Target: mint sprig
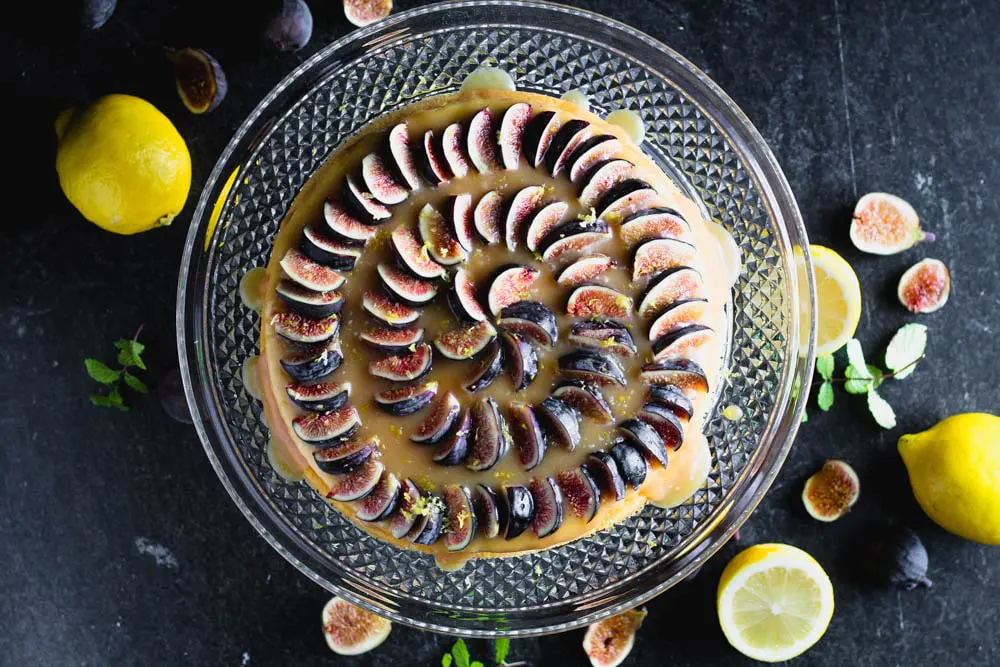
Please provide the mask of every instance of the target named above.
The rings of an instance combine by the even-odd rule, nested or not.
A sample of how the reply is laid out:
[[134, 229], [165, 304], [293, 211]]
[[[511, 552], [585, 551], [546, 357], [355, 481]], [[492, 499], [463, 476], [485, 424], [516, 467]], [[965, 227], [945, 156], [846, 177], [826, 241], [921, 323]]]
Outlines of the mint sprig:
[[118, 339], [113, 346], [118, 350], [117, 363], [122, 367], [115, 369], [94, 358], [88, 358], [83, 361], [89, 377], [105, 387], [108, 393], [90, 395], [90, 402], [96, 406], [113, 408], [127, 412], [129, 408], [125, 403], [121, 391], [121, 382], [134, 391], [143, 394], [148, 393], [148, 386], [134, 374], [134, 369], [147, 370], [141, 356], [146, 347], [137, 341], [143, 327], [141, 325], [132, 339]]
[[[443, 654], [441, 661], [442, 667], [484, 667], [483, 662], [471, 659], [469, 650], [463, 639], [459, 638], [455, 642], [448, 653]], [[506, 659], [510, 648], [510, 640], [506, 638], [500, 638], [495, 641], [495, 666], [500, 667], [523, 667], [528, 664], [524, 662], [507, 663]]]

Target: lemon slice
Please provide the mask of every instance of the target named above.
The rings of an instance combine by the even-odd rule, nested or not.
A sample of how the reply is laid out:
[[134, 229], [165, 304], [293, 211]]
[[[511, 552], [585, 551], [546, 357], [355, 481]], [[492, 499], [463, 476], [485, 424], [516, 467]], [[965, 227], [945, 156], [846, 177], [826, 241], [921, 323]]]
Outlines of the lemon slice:
[[[853, 336], [859, 323], [861, 314], [861, 293], [859, 280], [849, 263], [834, 251], [824, 246], [811, 245], [809, 249], [816, 279], [818, 322], [816, 356], [832, 354], [846, 344]], [[803, 323], [800, 329], [800, 345], [803, 350], [808, 346], [808, 329], [805, 324], [808, 313], [807, 301], [803, 301], [800, 307]], [[796, 255], [797, 262], [802, 263], [801, 255]]]
[[792, 546], [780, 544], [762, 544], [748, 548], [736, 556], [726, 567], [720, 580], [717, 596], [717, 609], [722, 630], [731, 645], [747, 657], [766, 662], [784, 661], [798, 656], [816, 643], [826, 631], [834, 609], [834, 597], [831, 582], [820, 564], [804, 551]]

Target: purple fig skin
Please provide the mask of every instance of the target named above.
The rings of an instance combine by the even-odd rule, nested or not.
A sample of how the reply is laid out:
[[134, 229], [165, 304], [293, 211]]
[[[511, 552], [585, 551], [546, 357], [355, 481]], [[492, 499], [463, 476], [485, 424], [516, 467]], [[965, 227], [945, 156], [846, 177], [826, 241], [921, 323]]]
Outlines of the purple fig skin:
[[84, 28], [90, 30], [97, 30], [104, 26], [111, 17], [115, 10], [117, 5], [117, 0], [84, 0], [82, 12], [82, 23]]
[[304, 47], [311, 38], [313, 27], [313, 19], [310, 9], [304, 0], [282, 0], [282, 7], [266, 26], [264, 33], [265, 40], [278, 52], [296, 51]]

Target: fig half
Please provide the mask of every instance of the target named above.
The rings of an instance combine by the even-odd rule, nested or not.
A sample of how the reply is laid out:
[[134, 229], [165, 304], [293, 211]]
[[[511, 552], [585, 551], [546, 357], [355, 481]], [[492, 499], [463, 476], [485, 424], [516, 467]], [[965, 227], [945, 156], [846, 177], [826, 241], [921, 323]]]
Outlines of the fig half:
[[832, 522], [844, 515], [857, 501], [860, 489], [860, 483], [856, 473], [850, 465], [841, 460], [827, 460], [821, 469], [807, 480], [803, 489], [802, 498], [805, 509], [814, 519], [825, 522]]
[[924, 240], [934, 241], [934, 235], [921, 230], [919, 217], [911, 205], [899, 197], [886, 193], [874, 192], [862, 196], [855, 206], [850, 231], [850, 238], [856, 247], [865, 252], [881, 255], [891, 255], [905, 250]]
[[899, 301], [909, 310], [914, 313], [923, 314], [935, 312], [947, 303], [950, 292], [950, 273], [946, 265], [938, 259], [927, 258], [910, 267], [901, 277], [897, 290]]
[[389, 636], [391, 629], [391, 621], [354, 605], [341, 598], [335, 596], [323, 607], [322, 618], [323, 633], [330, 650], [341, 655], [356, 655], [365, 653], [379, 646]]
[[583, 640], [583, 647], [593, 667], [617, 667], [626, 659], [634, 646], [635, 636], [647, 613], [645, 610], [631, 610], [590, 625]]
[[173, 65], [177, 92], [186, 108], [194, 114], [206, 114], [214, 110], [225, 98], [228, 88], [226, 77], [219, 63], [203, 49], [185, 48], [168, 53], [168, 58]]
[[393, 0], [343, 0], [344, 13], [349, 22], [358, 27], [364, 27], [388, 17], [392, 13], [393, 5]]

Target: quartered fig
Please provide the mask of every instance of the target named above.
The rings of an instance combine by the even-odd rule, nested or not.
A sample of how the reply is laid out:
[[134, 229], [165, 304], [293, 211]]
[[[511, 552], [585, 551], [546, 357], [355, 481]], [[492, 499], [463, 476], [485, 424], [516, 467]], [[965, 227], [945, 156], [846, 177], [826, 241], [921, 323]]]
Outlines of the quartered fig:
[[456, 178], [463, 178], [471, 171], [472, 167], [466, 149], [464, 129], [460, 123], [455, 123], [450, 125], [444, 130], [442, 138], [442, 150], [449, 169]]
[[503, 528], [506, 540], [517, 538], [530, 525], [534, 515], [534, 501], [529, 489], [524, 486], [516, 485], [506, 487], [503, 494], [504, 502], [504, 510], [501, 514], [505, 519]]
[[620, 151], [622, 146], [619, 140], [612, 135], [605, 134], [588, 138], [579, 144], [567, 160], [566, 166], [570, 179], [574, 183], [578, 183], [594, 166], [607, 160]]
[[704, 298], [705, 294], [704, 282], [700, 273], [691, 267], [679, 267], [661, 273], [652, 280], [639, 303], [638, 312], [641, 317], [652, 317], [668, 306], [682, 300], [698, 298]]
[[583, 647], [593, 667], [617, 667], [627, 658], [633, 647], [636, 632], [641, 625], [646, 614], [645, 610], [632, 610], [590, 625], [584, 637]]
[[356, 606], [341, 598], [335, 596], [324, 606], [322, 615], [323, 633], [329, 648], [334, 652], [341, 655], [359, 655], [374, 649], [383, 643], [390, 633], [392, 622], [368, 611]]
[[336, 500], [346, 502], [360, 499], [370, 494], [379, 481], [385, 469], [383, 463], [375, 457], [370, 457], [364, 464], [343, 476], [338, 477], [327, 493], [327, 497]]
[[856, 204], [850, 229], [850, 238], [856, 247], [865, 252], [882, 255], [891, 255], [905, 250], [924, 240], [934, 241], [934, 235], [921, 230], [919, 217], [911, 205], [904, 200], [894, 195], [876, 192], [863, 195]]
[[406, 304], [413, 306], [421, 306], [430, 303], [437, 294], [438, 288], [434, 283], [416, 278], [392, 265], [380, 262], [377, 267], [377, 272], [384, 286], [393, 297]]
[[391, 327], [399, 327], [413, 324], [420, 316], [420, 310], [395, 301], [384, 294], [373, 290], [366, 290], [363, 295], [362, 306], [365, 311]]
[[312, 260], [297, 249], [290, 248], [285, 254], [279, 264], [287, 276], [294, 282], [308, 289], [319, 292], [327, 292], [340, 288], [346, 280], [343, 274]]
[[544, 206], [533, 215], [525, 233], [526, 243], [527, 248], [533, 252], [538, 251], [543, 240], [548, 234], [562, 222], [569, 208], [565, 202], [557, 201]]
[[588, 470], [583, 465], [558, 473], [556, 477], [566, 503], [575, 516], [589, 522], [594, 518], [600, 506], [600, 492], [596, 482]]
[[553, 262], [587, 253], [593, 247], [610, 239], [611, 235], [610, 229], [604, 220], [581, 220], [577, 219], [562, 223], [549, 232], [540, 244], [542, 251], [542, 259], [547, 262]]
[[474, 512], [478, 526], [486, 538], [495, 538], [499, 533], [500, 526], [499, 505], [499, 500], [493, 490], [489, 486], [478, 484], [471, 489]]
[[359, 221], [367, 222], [371, 225], [380, 225], [389, 219], [392, 215], [391, 209], [375, 199], [373, 195], [364, 188], [351, 174], [346, 174], [343, 190], [343, 201], [347, 209], [358, 216]]
[[495, 340], [488, 344], [479, 357], [476, 367], [464, 383], [465, 389], [471, 393], [481, 391], [490, 385], [499, 375], [502, 369], [503, 361], [502, 348], [499, 342]]
[[430, 545], [438, 540], [443, 530], [445, 505], [440, 497], [428, 492], [423, 492], [421, 502], [414, 508], [417, 518], [411, 530], [404, 537], [415, 544]]
[[449, 392], [440, 398], [434, 405], [425, 419], [410, 436], [411, 441], [421, 444], [433, 444], [439, 442], [451, 428], [460, 413], [461, 406], [456, 396]]
[[709, 392], [709, 385], [704, 370], [694, 361], [686, 359], [663, 359], [643, 366], [639, 378], [648, 385], [672, 385], [680, 389], [702, 392]]
[[372, 239], [378, 232], [378, 227], [364, 224], [354, 217], [342, 206], [329, 199], [324, 205], [324, 217], [328, 230], [334, 237], [343, 242], [354, 245], [363, 245]]
[[305, 46], [311, 38], [313, 27], [313, 19], [310, 9], [304, 0], [282, 0], [280, 9], [270, 20], [265, 27], [264, 36], [266, 42], [277, 51], [295, 51]]
[[624, 500], [626, 493], [626, 488], [624, 479], [616, 461], [610, 454], [602, 451], [596, 451], [589, 456], [585, 465], [604, 495], [618, 501]]
[[343, 0], [343, 4], [345, 15], [349, 22], [358, 27], [364, 27], [383, 19], [391, 14], [393, 6], [393, 0]]
[[613, 423], [613, 415], [609, 405], [598, 387], [581, 381], [568, 381], [553, 389], [552, 396], [575, 409], [584, 416], [598, 424], [606, 425]]
[[285, 355], [280, 359], [280, 363], [285, 372], [294, 380], [298, 382], [307, 382], [317, 380], [335, 371], [343, 361], [343, 355], [338, 337], [332, 337], [325, 342], [302, 349], [297, 350]]
[[569, 342], [578, 347], [587, 348], [601, 351], [625, 358], [634, 357], [637, 353], [637, 347], [631, 334], [625, 325], [613, 320], [588, 320], [574, 323], [570, 329]]
[[373, 376], [397, 382], [409, 382], [418, 379], [430, 371], [432, 363], [432, 350], [429, 344], [424, 343], [415, 347], [412, 352], [398, 355], [391, 355], [379, 360], [374, 360], [369, 363], [369, 373]]
[[449, 181], [452, 177], [451, 170], [444, 155], [441, 143], [436, 140], [433, 130], [427, 130], [423, 138], [423, 145], [422, 164], [426, 178], [434, 185]]
[[449, 230], [462, 248], [467, 252], [472, 252], [475, 232], [474, 221], [474, 209], [472, 203], [472, 196], [466, 193], [453, 196], [448, 199], [445, 209], [449, 225]]
[[472, 416], [472, 440], [469, 454], [466, 460], [466, 466], [472, 470], [487, 470], [493, 467], [506, 453], [510, 449], [511, 441], [510, 429], [495, 400], [487, 396], [474, 404], [471, 410]]
[[440, 264], [431, 259], [428, 250], [415, 232], [407, 227], [400, 226], [393, 231], [390, 238], [396, 255], [404, 268], [417, 277], [422, 279], [431, 280], [443, 277], [447, 270]]
[[579, 179], [582, 187], [579, 198], [582, 206], [587, 209], [594, 208], [609, 190], [630, 177], [634, 169], [634, 165], [629, 161], [622, 159], [609, 159], [592, 165]]
[[515, 391], [521, 391], [528, 387], [537, 375], [538, 371], [538, 358], [536, 349], [527, 341], [518, 335], [505, 330], [500, 336], [504, 350], [503, 355], [512, 384]]
[[562, 286], [575, 287], [592, 281], [616, 266], [616, 262], [611, 257], [598, 253], [579, 258], [565, 268], [559, 275], [557, 283]]
[[434, 261], [441, 265], [448, 266], [463, 262], [468, 258], [465, 250], [449, 230], [449, 226], [442, 214], [429, 204], [425, 204], [419, 213], [418, 220], [418, 226], [423, 245], [427, 250]]
[[561, 126], [552, 139], [545, 156], [545, 166], [552, 176], [556, 176], [564, 170], [570, 156], [577, 147], [590, 136], [591, 132], [590, 124], [586, 121], [575, 119], [571, 119]]
[[471, 444], [472, 422], [470, 410], [466, 409], [456, 419], [453, 425], [440, 442], [440, 446], [432, 458], [440, 465], [451, 466], [459, 465], [465, 461]]
[[499, 133], [499, 142], [503, 164], [506, 169], [513, 170], [520, 166], [521, 160], [523, 136], [527, 125], [531, 117], [531, 105], [524, 103], [516, 103], [508, 108], [504, 113], [501, 121]]
[[655, 403], [659, 404], [670, 409], [677, 417], [683, 421], [689, 420], [693, 415], [693, 402], [678, 388], [668, 384], [650, 386], [650, 392], [649, 401]]
[[463, 269], [458, 269], [454, 275], [451, 287], [448, 293], [448, 301], [450, 309], [459, 320], [469, 322], [481, 322], [489, 318], [477, 299], [477, 288], [469, 276], [468, 272]]
[[540, 302], [532, 301], [519, 301], [503, 308], [499, 313], [498, 326], [502, 329], [514, 333], [523, 338], [539, 345], [550, 346], [555, 343], [558, 338], [558, 329], [555, 314], [548, 306]]
[[339, 409], [345, 405], [349, 399], [352, 386], [350, 382], [319, 382], [311, 384], [293, 383], [286, 386], [286, 393], [291, 401], [300, 408], [308, 412], [321, 413]]
[[802, 498], [806, 510], [814, 519], [825, 522], [831, 522], [843, 516], [857, 501], [860, 489], [860, 483], [856, 473], [850, 465], [841, 460], [830, 460], [825, 462], [821, 469], [807, 480], [803, 489]]
[[439, 385], [436, 381], [399, 387], [392, 387], [377, 392], [374, 396], [375, 403], [386, 413], [396, 416], [403, 416], [412, 414], [421, 410], [431, 403], [437, 393]]
[[179, 95], [186, 108], [194, 114], [204, 114], [213, 111], [225, 97], [228, 87], [225, 75], [220, 65], [210, 54], [200, 49], [186, 48], [167, 53], [174, 69], [175, 83]]
[[289, 279], [283, 279], [277, 285], [275, 291], [280, 300], [296, 313], [304, 317], [314, 319], [325, 319], [340, 312], [344, 304], [344, 297], [339, 291], [335, 290], [324, 292], [318, 292], [305, 288]]
[[525, 156], [530, 166], [537, 167], [543, 164], [545, 157], [553, 139], [559, 129], [561, 124], [559, 119], [553, 111], [546, 111], [535, 115], [527, 124], [522, 139], [522, 148]]
[[420, 502], [422, 494], [418, 485], [408, 478], [401, 482], [400, 499], [395, 511], [389, 521], [389, 529], [394, 538], [401, 539], [411, 530], [416, 521], [417, 517], [414, 511]]
[[546, 437], [547, 443], [560, 445], [572, 452], [580, 442], [580, 415], [577, 410], [558, 398], [550, 396], [534, 407], [535, 415], [543, 429]]
[[540, 538], [547, 537], [556, 531], [561, 526], [563, 518], [563, 502], [561, 490], [555, 479], [550, 477], [532, 479], [528, 487], [532, 497], [534, 508], [534, 515], [532, 521], [532, 528], [536, 536]]
[[583, 285], [573, 290], [568, 300], [566, 310], [568, 316], [576, 318], [626, 318], [630, 316], [633, 306], [632, 299], [618, 291], [602, 285]]
[[362, 178], [366, 186], [376, 200], [386, 205], [393, 205], [401, 203], [408, 197], [408, 190], [396, 181], [391, 170], [379, 153], [370, 153], [363, 158], [361, 166]]
[[348, 439], [356, 433], [361, 427], [361, 419], [357, 409], [350, 405], [346, 405], [338, 409], [321, 414], [309, 413], [295, 418], [292, 422], [292, 429], [299, 438], [305, 442], [315, 446], [343, 441]]
[[623, 440], [618, 439], [611, 447], [610, 454], [618, 466], [624, 480], [634, 489], [638, 490], [646, 478], [648, 471], [648, 463], [642, 454], [634, 447]]
[[910, 267], [902, 276], [898, 285], [897, 294], [900, 302], [909, 310], [914, 313], [933, 313], [945, 305], [949, 297], [950, 291], [950, 272], [944, 263], [937, 259], [927, 258]]
[[448, 551], [458, 551], [467, 547], [475, 534], [477, 523], [472, 503], [471, 492], [467, 486], [453, 484], [445, 486], [442, 493], [447, 509], [444, 543]]
[[715, 338], [715, 331], [709, 327], [697, 323], [680, 327], [665, 334], [655, 341], [652, 348], [655, 360], [673, 357], [682, 357], [688, 355], [692, 349], [700, 347]]
[[340, 317], [335, 314], [323, 319], [310, 319], [293, 312], [281, 312], [272, 316], [270, 323], [275, 332], [282, 338], [293, 343], [309, 345], [324, 342], [338, 334], [340, 325]]
[[627, 441], [642, 452], [648, 459], [657, 461], [662, 466], [667, 467], [667, 455], [666, 444], [656, 429], [648, 423], [640, 419], [632, 418], [619, 424], [619, 428]]
[[599, 201], [595, 208], [599, 217], [607, 218], [617, 218], [621, 220], [636, 212], [653, 206], [658, 197], [656, 190], [648, 183], [639, 179], [627, 179], [613, 186]]
[[535, 268], [523, 265], [510, 264], [500, 268], [492, 279], [487, 294], [487, 302], [490, 311], [495, 317], [507, 306], [527, 299], [530, 288], [540, 275], [539, 271]]
[[442, 333], [435, 339], [434, 344], [440, 353], [449, 359], [462, 360], [470, 359], [483, 351], [486, 347], [497, 335], [496, 329], [487, 320], [472, 325], [462, 326], [448, 330]]
[[670, 238], [684, 239], [690, 230], [690, 225], [677, 211], [663, 206], [639, 210], [624, 218], [620, 230], [621, 237], [626, 246], [631, 247], [649, 239]]
[[358, 520], [369, 522], [381, 521], [388, 518], [397, 507], [400, 495], [400, 484], [398, 479], [392, 472], [384, 471], [379, 481], [369, 494], [362, 499], [355, 501], [355, 515]]
[[627, 386], [624, 371], [618, 362], [610, 355], [592, 350], [579, 350], [561, 356], [559, 360], [559, 370], [564, 377], [602, 386], [616, 385]]
[[388, 149], [394, 163], [395, 170], [402, 175], [408, 187], [412, 190], [420, 188], [422, 184], [417, 162], [411, 148], [407, 123], [403, 122], [396, 125], [389, 131], [387, 139]]
[[474, 225], [477, 232], [484, 241], [489, 244], [499, 243], [501, 239], [503, 222], [504, 204], [503, 197], [496, 190], [485, 193], [476, 205], [474, 212]]
[[525, 470], [532, 470], [543, 460], [547, 444], [545, 435], [535, 415], [534, 409], [529, 405], [518, 402], [511, 402], [508, 412], [509, 424], [513, 444], [517, 448], [519, 461]]
[[660, 403], [651, 401], [644, 404], [637, 415], [638, 419], [652, 427], [660, 437], [666, 446], [676, 450], [683, 443], [684, 427], [680, 419], [672, 409]]
[[307, 226], [303, 231], [303, 250], [313, 260], [338, 271], [345, 272], [351, 272], [361, 254], [361, 248], [354, 245], [344, 243], [325, 235], [312, 226]]
[[378, 450], [378, 440], [348, 440], [329, 446], [325, 446], [313, 452], [314, 461], [322, 471], [331, 474], [346, 474], [360, 467], [372, 457]]
[[707, 311], [707, 299], [701, 298], [678, 300], [669, 305], [659, 314], [650, 327], [648, 336], [650, 341], [654, 343], [668, 333], [686, 325], [692, 325], [704, 321]]
[[359, 334], [359, 339], [377, 349], [396, 354], [414, 349], [424, 341], [424, 329], [415, 327], [380, 327], [372, 329], [367, 329]]
[[472, 163], [480, 173], [486, 173], [498, 171], [503, 168], [497, 143], [497, 136], [492, 115], [488, 108], [483, 108], [473, 116], [469, 124], [468, 139], [468, 152]]
[[662, 238], [644, 241], [636, 248], [633, 260], [632, 280], [637, 281], [658, 274], [666, 270], [674, 268], [694, 265], [698, 260], [698, 253], [696, 247], [685, 241], [672, 238]]
[[524, 230], [528, 222], [540, 207], [545, 195], [545, 187], [536, 185], [532, 185], [523, 188], [515, 194], [508, 208], [504, 225], [504, 236], [507, 247], [510, 251], [514, 251], [518, 246], [520, 240], [524, 235]]

